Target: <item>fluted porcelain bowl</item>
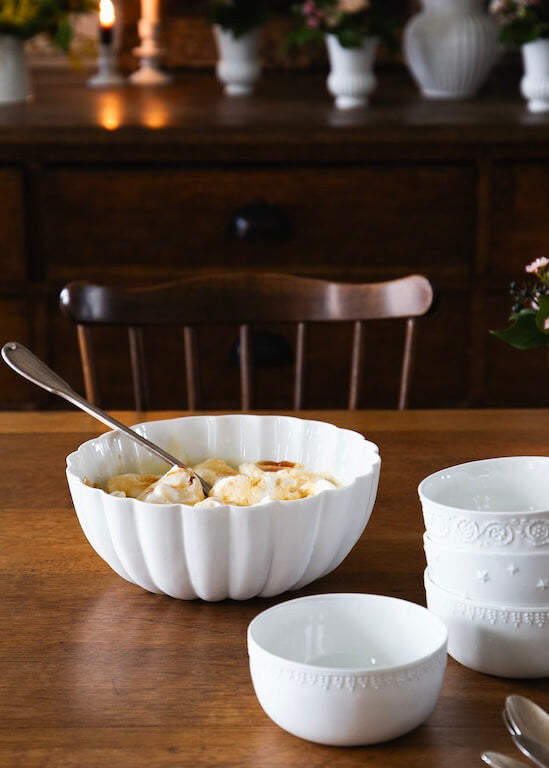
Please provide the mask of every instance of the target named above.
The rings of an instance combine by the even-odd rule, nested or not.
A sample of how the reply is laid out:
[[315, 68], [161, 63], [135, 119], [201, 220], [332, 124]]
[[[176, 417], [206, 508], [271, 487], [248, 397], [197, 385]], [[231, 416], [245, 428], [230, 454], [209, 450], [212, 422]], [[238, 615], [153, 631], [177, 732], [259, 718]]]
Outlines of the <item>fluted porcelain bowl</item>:
[[261, 707], [276, 724], [298, 737], [319, 743], [346, 746], [378, 743], [398, 737], [423, 723], [435, 707], [441, 689], [447, 662], [447, 631], [444, 623], [421, 606], [398, 598], [358, 593], [314, 595], [287, 601], [268, 609], [255, 617], [249, 626], [247, 635], [251, 678]]
[[544, 606], [525, 606], [502, 601], [492, 602], [471, 599], [443, 589], [432, 580], [430, 572], [425, 570], [425, 586], [428, 609], [446, 624], [448, 631], [448, 652], [456, 661], [474, 670], [495, 676], [519, 678], [535, 678], [549, 676], [549, 602]]
[[449, 546], [433, 541], [425, 533], [424, 538], [424, 548], [430, 577], [438, 586], [461, 597], [489, 602], [500, 602], [508, 604], [534, 607], [547, 605], [549, 601], [549, 549], [526, 552], [510, 552]]
[[515, 553], [549, 551], [549, 456], [511, 456], [480, 460], [453, 466], [434, 473], [423, 480], [418, 488], [427, 535], [432, 541], [454, 547]]
[[345, 486], [324, 491], [313, 497], [290, 501], [275, 501], [247, 507], [228, 505], [198, 508], [177, 504], [161, 505], [112, 496], [90, 484], [104, 485], [109, 477], [123, 472], [163, 473], [168, 468], [131, 439], [115, 430], [85, 443], [67, 457], [67, 478], [78, 520], [91, 546], [118, 575], [148, 591], [183, 599], [201, 598], [210, 601], [232, 598], [240, 600], [258, 596], [268, 597], [302, 587], [330, 572], [341, 563], [361, 535], [371, 515], [377, 491], [381, 461], [377, 446], [358, 433], [324, 422], [288, 417], [237, 414], [183, 417], [139, 424], [135, 429], [187, 464], [195, 464], [209, 457], [219, 457], [235, 465], [245, 461], [269, 460], [298, 462], [312, 472], [328, 472]]

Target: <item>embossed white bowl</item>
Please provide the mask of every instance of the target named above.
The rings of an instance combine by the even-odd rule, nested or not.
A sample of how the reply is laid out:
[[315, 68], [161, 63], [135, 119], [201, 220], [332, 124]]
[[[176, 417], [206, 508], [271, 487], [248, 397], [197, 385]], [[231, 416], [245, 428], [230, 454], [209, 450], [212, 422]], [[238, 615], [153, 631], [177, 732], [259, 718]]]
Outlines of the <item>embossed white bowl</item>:
[[249, 625], [247, 635], [251, 677], [258, 700], [266, 714], [280, 727], [301, 738], [320, 743], [335, 745], [356, 745], [376, 743], [395, 738], [417, 727], [432, 713], [439, 695], [447, 662], [447, 630], [442, 622], [420, 605], [392, 597], [364, 594], [324, 594], [295, 599], [277, 605], [259, 614]]
[[454, 546], [506, 552], [522, 552], [549, 551], [549, 456], [512, 456], [469, 462], [438, 471], [424, 479], [418, 487], [426, 530], [431, 540]]
[[517, 678], [533, 678], [549, 676], [549, 606], [521, 606], [504, 603], [493, 603], [468, 599], [443, 589], [433, 582], [427, 569], [424, 575], [428, 609], [445, 623], [448, 629], [448, 652], [455, 660], [472, 669], [490, 675]]
[[513, 552], [459, 548], [442, 543], [433, 541], [425, 533], [424, 538], [424, 548], [430, 577], [439, 587], [466, 598], [528, 606], [542, 606], [549, 604], [549, 549], [529, 552]]
[[341, 563], [361, 535], [369, 519], [376, 495], [380, 469], [379, 449], [357, 432], [341, 429], [329, 423], [292, 417], [237, 414], [209, 416], [193, 416], [138, 424], [135, 429], [189, 465], [215, 455], [233, 463], [266, 459], [296, 461], [313, 471], [327, 471], [347, 485], [302, 500], [273, 502], [247, 507], [228, 505], [202, 509], [178, 504], [160, 505], [111, 496], [83, 481], [103, 485], [110, 476], [124, 472], [165, 472], [166, 466], [134, 441], [115, 431], [86, 442], [67, 458], [67, 478], [78, 519], [90, 544], [117, 574], [149, 591], [184, 599], [220, 600], [225, 598], [246, 599], [255, 596], [270, 596], [301, 587], [332, 571]]

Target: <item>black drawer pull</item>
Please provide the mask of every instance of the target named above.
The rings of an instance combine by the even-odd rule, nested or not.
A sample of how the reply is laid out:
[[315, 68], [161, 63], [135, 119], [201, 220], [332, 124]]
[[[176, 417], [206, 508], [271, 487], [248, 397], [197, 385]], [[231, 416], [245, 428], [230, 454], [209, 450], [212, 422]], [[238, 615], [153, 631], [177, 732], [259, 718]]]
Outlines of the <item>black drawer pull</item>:
[[258, 201], [238, 207], [231, 219], [230, 230], [232, 236], [239, 240], [246, 241], [277, 242], [289, 238], [292, 232], [292, 227], [288, 214], [282, 207], [262, 201]]

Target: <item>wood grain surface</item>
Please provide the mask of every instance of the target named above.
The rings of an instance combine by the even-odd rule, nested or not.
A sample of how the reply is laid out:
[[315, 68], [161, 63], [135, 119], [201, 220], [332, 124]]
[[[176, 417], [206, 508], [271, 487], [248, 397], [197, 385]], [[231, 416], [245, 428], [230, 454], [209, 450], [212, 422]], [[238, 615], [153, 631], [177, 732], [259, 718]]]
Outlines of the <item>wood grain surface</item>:
[[[257, 613], [275, 603], [301, 595], [343, 591], [381, 593], [424, 603], [422, 534], [423, 524], [416, 488], [420, 480], [434, 470], [467, 460], [510, 454], [546, 454], [549, 411], [497, 411], [317, 412], [305, 415], [359, 430], [379, 445], [382, 461], [380, 485], [373, 515], [362, 537], [342, 565], [332, 573], [296, 593], [242, 602], [180, 601], [146, 592], [118, 577], [91, 549], [79, 526], [71, 504], [64, 473], [65, 456], [103, 428], [83, 413], [0, 413], [0, 454], [2, 461], [0, 499], [0, 765], [12, 768], [97, 768], [166, 768], [170, 766], [361, 766], [421, 768], [466, 768], [480, 764], [480, 751], [489, 749], [520, 757], [503, 727], [501, 712], [506, 694], [525, 694], [549, 708], [548, 680], [504, 680], [476, 673], [450, 659], [439, 703], [426, 723], [409, 734], [386, 744], [356, 748], [326, 747], [303, 741], [278, 728], [261, 710], [250, 682], [246, 648], [246, 626]], [[128, 424], [176, 414], [123, 412], [115, 415]]]

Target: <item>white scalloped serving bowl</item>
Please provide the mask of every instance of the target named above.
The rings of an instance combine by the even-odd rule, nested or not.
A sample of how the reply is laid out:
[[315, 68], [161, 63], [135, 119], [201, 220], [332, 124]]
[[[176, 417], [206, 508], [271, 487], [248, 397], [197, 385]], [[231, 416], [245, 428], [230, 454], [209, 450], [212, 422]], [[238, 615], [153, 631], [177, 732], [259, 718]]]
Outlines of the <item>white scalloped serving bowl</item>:
[[470, 462], [443, 469], [428, 476], [418, 486], [426, 531], [433, 541], [445, 542], [450, 546], [517, 552], [549, 551], [549, 456], [510, 456]]
[[549, 676], [549, 606], [520, 606], [502, 602], [494, 603], [468, 599], [443, 589], [434, 582], [426, 568], [424, 579], [428, 609], [446, 624], [448, 631], [448, 652], [456, 661], [476, 671], [495, 676], [518, 678], [539, 678]]
[[67, 457], [67, 478], [78, 520], [91, 546], [121, 577], [149, 591], [183, 599], [221, 600], [225, 598], [246, 599], [256, 596], [267, 597], [304, 586], [335, 569], [354, 546], [369, 520], [376, 496], [381, 462], [377, 446], [356, 432], [339, 428], [329, 423], [292, 417], [237, 414], [187, 417], [137, 424], [136, 430], [189, 465], [216, 456], [235, 464], [265, 459], [296, 461], [312, 471], [328, 471], [346, 486], [322, 492], [316, 496], [294, 501], [278, 501], [247, 507], [228, 505], [202, 509], [178, 504], [159, 505], [113, 496], [86, 484], [84, 480], [101, 485], [111, 476], [123, 472], [164, 472], [167, 467], [132, 440], [115, 430], [85, 443]]
[[447, 662], [447, 630], [443, 623], [422, 606], [396, 598], [358, 593], [316, 595], [290, 600], [268, 609], [255, 617], [248, 627], [247, 638], [251, 677], [255, 692], [264, 711], [277, 725], [298, 737], [318, 743], [345, 746], [371, 744], [393, 739], [419, 726], [431, 714], [439, 697]]
[[549, 549], [530, 552], [513, 552], [485, 550], [452, 547], [432, 540], [425, 534], [423, 540], [428, 569], [431, 579], [440, 587], [463, 597], [489, 602], [498, 602], [526, 606], [540, 606], [549, 604]]

